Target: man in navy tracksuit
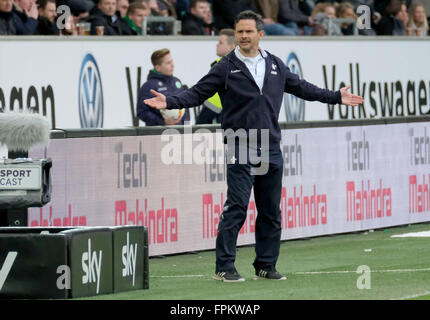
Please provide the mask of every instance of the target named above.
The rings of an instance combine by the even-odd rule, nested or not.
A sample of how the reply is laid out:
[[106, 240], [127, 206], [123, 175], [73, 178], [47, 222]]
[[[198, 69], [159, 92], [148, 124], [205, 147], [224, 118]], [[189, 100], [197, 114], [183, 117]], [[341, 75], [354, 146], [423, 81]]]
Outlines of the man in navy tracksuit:
[[[215, 93], [219, 93], [223, 107], [221, 124], [224, 131], [244, 129], [251, 135], [251, 129], [258, 129], [262, 138], [265, 131], [269, 133], [268, 144], [257, 144], [258, 153], [268, 155], [268, 167], [264, 174], [252, 174], [255, 166], [252, 162], [242, 163], [235, 157], [237, 149], [231, 158], [227, 158], [227, 198], [220, 220], [216, 242], [216, 267], [214, 279], [226, 282], [244, 281], [234, 266], [236, 254], [236, 243], [239, 232], [246, 218], [247, 208], [252, 187], [254, 187], [254, 196], [258, 214], [256, 219], [255, 240], [256, 257], [253, 264], [256, 278], [283, 280], [287, 279], [277, 271], [275, 267], [279, 254], [281, 234], [281, 219], [280, 204], [282, 185], [283, 161], [280, 149], [281, 132], [278, 123], [278, 118], [284, 91], [306, 100], [334, 104], [357, 105], [363, 102], [362, 98], [348, 92], [349, 85], [336, 92], [319, 88], [299, 78], [289, 70], [279, 58], [259, 48], [259, 42], [264, 35], [262, 17], [251, 11], [244, 11], [236, 17], [235, 29], [238, 47], [219, 62], [191, 89], [179, 95], [166, 97], [158, 92], [151, 91], [155, 98], [145, 100], [146, 104], [158, 109], [191, 107], [200, 104]], [[250, 153], [252, 146], [247, 146]], [[228, 157], [233, 153], [227, 151]]]
[[156, 90], [157, 92], [161, 92], [165, 95], [173, 95], [178, 94], [184, 91], [184, 87], [179, 79], [173, 76], [174, 68], [173, 59], [168, 49], [161, 49], [154, 52], [151, 56], [151, 61], [155, 69], [150, 70], [146, 81], [139, 90], [137, 102], [137, 117], [141, 120], [145, 122], [146, 126], [179, 125], [184, 124], [184, 121], [189, 121], [189, 117], [186, 113], [181, 119], [164, 119], [159, 110], [149, 107], [143, 102], [144, 100], [152, 97], [150, 90]]

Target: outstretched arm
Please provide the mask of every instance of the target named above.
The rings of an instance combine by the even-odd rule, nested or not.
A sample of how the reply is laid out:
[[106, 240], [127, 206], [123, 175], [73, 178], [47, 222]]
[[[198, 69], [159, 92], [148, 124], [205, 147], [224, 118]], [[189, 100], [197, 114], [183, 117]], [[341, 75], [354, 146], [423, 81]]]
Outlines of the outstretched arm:
[[153, 90], [149, 91], [155, 96], [153, 98], [144, 100], [144, 103], [156, 109], [177, 109], [188, 108], [201, 105], [206, 100], [222, 89], [225, 81], [225, 75], [227, 71], [227, 66], [221, 61], [213, 66], [209, 73], [202, 78], [198, 83], [191, 88], [177, 95], [167, 97], [160, 93]]
[[338, 91], [333, 91], [326, 89], [320, 88], [310, 83], [305, 80], [300, 79], [296, 74], [292, 73], [287, 66], [287, 78], [284, 91], [292, 94], [296, 96], [305, 100], [312, 101], [319, 101], [324, 103], [335, 104], [342, 104], [354, 106], [358, 105], [363, 103], [363, 98], [348, 92], [349, 86], [342, 88]]

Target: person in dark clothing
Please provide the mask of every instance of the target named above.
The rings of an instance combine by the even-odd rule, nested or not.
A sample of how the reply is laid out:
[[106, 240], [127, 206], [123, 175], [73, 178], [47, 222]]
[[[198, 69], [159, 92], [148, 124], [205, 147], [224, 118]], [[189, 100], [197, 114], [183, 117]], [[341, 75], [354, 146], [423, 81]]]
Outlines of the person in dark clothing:
[[14, 4], [12, 11], [13, 21], [16, 31], [16, 35], [33, 35], [36, 33], [38, 25], [38, 12], [36, 4], [31, 0], [17, 0]]
[[13, 7], [13, 1], [11, 0], [0, 0], [0, 35], [16, 35], [17, 33], [15, 26], [13, 22], [13, 15], [12, 11]]
[[283, 35], [292, 36], [297, 35], [297, 26], [290, 28], [282, 24], [278, 23], [279, 9], [279, 0], [254, 0], [258, 10], [258, 13], [262, 15], [265, 26], [264, 27], [265, 35]]
[[312, 16], [308, 16], [301, 11], [299, 5], [299, 0], [279, 0], [279, 12], [278, 21], [289, 29], [296, 30], [296, 35], [300, 34], [299, 33], [299, 26], [306, 26], [311, 27], [314, 23]]
[[56, 8], [56, 0], [38, 0], [38, 9], [39, 13], [38, 22], [38, 26], [36, 34], [41, 35], [59, 35], [60, 32], [55, 22], [55, 19], [57, 15]]
[[85, 20], [91, 23], [91, 28], [90, 35], [97, 35], [96, 26], [104, 26], [104, 35], [133, 35], [133, 31], [128, 25], [120, 16], [119, 12], [116, 12], [116, 0], [99, 0], [98, 4], [91, 9], [90, 13], [90, 17]]
[[192, 0], [190, 4], [190, 13], [186, 13], [183, 19], [182, 24], [182, 35], [215, 35], [217, 32], [211, 21], [206, 19], [211, 19], [212, 17], [209, 4], [206, 0]]
[[[386, 11], [386, 7], [387, 9], [391, 2], [391, 0], [374, 0], [374, 2], [373, 7], [375, 11], [381, 13], [379, 14], [384, 15]], [[405, 0], [403, 1], [409, 9], [412, 3], [412, 0]], [[369, 1], [371, 0], [366, 0]]]
[[[332, 104], [341, 104], [353, 106], [363, 103], [363, 98], [348, 92], [349, 86], [336, 91], [320, 88], [300, 78], [289, 69], [281, 59], [260, 48], [259, 44], [264, 35], [262, 17], [250, 11], [244, 11], [236, 17], [235, 30], [238, 47], [213, 66], [209, 73], [190, 89], [178, 95], [167, 96], [155, 91], [151, 91], [155, 97], [145, 100], [145, 104], [157, 109], [166, 109], [185, 108], [200, 104], [215, 93], [219, 93], [223, 107], [221, 126], [224, 131], [224, 136], [228, 142], [240, 138], [239, 143], [227, 143], [227, 199], [220, 217], [216, 242], [216, 263], [214, 279], [226, 282], [245, 281], [235, 269], [236, 245], [239, 232], [247, 216], [247, 209], [252, 188], [258, 213], [255, 226], [255, 245], [256, 257], [253, 264], [257, 278], [280, 280], [287, 279], [275, 269], [279, 254], [281, 234], [281, 217], [280, 204], [282, 187], [283, 167], [282, 154], [280, 148], [281, 132], [278, 122], [279, 113], [285, 92], [306, 100]], [[251, 159], [244, 157], [244, 153], [251, 155]], [[247, 132], [249, 136], [243, 137], [243, 132]], [[248, 139], [258, 143], [248, 143]]]
[[128, 9], [126, 17], [124, 19], [125, 21], [133, 31], [135, 35], [142, 35], [142, 29], [144, 17], [146, 17], [150, 15], [150, 9], [148, 5], [144, 2], [133, 2], [135, 3], [131, 3]]
[[39, 16], [38, 21], [38, 27], [36, 33], [36, 35], [59, 35], [60, 31], [57, 27], [55, 23], [49, 20], [48, 18]]
[[382, 15], [378, 15], [374, 18], [372, 27], [376, 32], [377, 35], [404, 35], [405, 31], [402, 22], [395, 17], [402, 10], [402, 6], [403, 2], [400, 0], [390, 0]]
[[145, 122], [146, 126], [156, 126], [169, 125], [184, 124], [184, 121], [189, 121], [189, 117], [186, 113], [182, 118], [174, 119], [164, 119], [160, 111], [149, 107], [144, 102], [144, 100], [152, 96], [150, 92], [152, 90], [162, 91], [166, 95], [173, 95], [184, 91], [184, 86], [179, 79], [173, 76], [174, 68], [174, 64], [169, 49], [162, 49], [154, 52], [151, 56], [151, 61], [154, 67], [148, 74], [147, 82], [145, 82], [139, 90], [137, 102], [137, 115], [139, 119]]
[[213, 0], [213, 13], [215, 21], [215, 27], [219, 30], [226, 28], [234, 28], [234, 20], [237, 15], [241, 12], [247, 10], [257, 11], [257, 8], [255, 4], [254, 0]]

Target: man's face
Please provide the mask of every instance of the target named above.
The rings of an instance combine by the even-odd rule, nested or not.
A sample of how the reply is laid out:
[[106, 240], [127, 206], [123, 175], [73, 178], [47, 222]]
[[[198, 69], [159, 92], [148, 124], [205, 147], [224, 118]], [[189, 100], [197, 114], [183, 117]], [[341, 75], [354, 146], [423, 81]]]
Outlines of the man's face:
[[264, 30], [258, 31], [257, 32], [256, 21], [252, 19], [246, 20], [241, 20], [237, 22], [235, 30], [235, 34], [237, 42], [241, 50], [247, 53], [258, 50], [260, 40], [264, 37]]
[[0, 12], [11, 12], [12, 10], [13, 5], [13, 1], [11, 0], [0, 0]]
[[216, 47], [216, 52], [217, 56], [221, 57], [227, 55], [230, 51], [234, 49], [234, 44], [229, 44], [228, 40], [228, 36], [224, 35], [220, 35], [219, 40]]
[[129, 17], [138, 27], [142, 27], [143, 23], [143, 20], [146, 15], [147, 17], [145, 10], [141, 9], [135, 9], [134, 12], [129, 15]]
[[208, 8], [209, 7], [207, 3], [203, 2], [197, 2], [195, 6], [196, 7], [191, 8], [190, 10], [191, 14], [192, 14], [202, 19], [203, 19], [206, 17]]
[[15, 0], [16, 4], [21, 8], [25, 10], [29, 11], [34, 1], [32, 0]]
[[212, 13], [210, 5], [206, 2], [205, 4], [204, 2], [205, 7], [204, 12], [204, 19], [203, 17], [204, 22], [209, 24], [212, 23]]
[[126, 16], [127, 10], [129, 6], [129, 1], [127, 0], [118, 0], [117, 3], [117, 11], [119, 11], [122, 18]]
[[115, 14], [116, 8], [116, 0], [101, 0], [98, 5], [98, 6], [103, 13], [108, 16], [112, 16]]
[[56, 4], [52, 2], [48, 2], [46, 5], [45, 9], [43, 9], [39, 8], [39, 15], [46, 18], [52, 22], [54, 22], [55, 18], [57, 14], [56, 9]]
[[157, 71], [165, 75], [172, 76], [174, 71], [174, 64], [173, 59], [170, 54], [168, 54], [164, 56], [162, 62], [158, 65], [155, 66], [156, 71]]
[[151, 14], [151, 9], [148, 5], [143, 11], [144, 17], [149, 17]]

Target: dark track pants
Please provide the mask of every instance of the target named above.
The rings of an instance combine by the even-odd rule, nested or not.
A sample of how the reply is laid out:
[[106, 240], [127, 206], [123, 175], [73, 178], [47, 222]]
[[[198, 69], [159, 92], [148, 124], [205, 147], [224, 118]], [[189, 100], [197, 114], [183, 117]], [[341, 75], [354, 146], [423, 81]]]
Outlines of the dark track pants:
[[251, 166], [248, 164], [227, 164], [227, 197], [218, 227], [218, 233], [216, 241], [216, 272], [229, 270], [233, 269], [236, 256], [236, 245], [238, 234], [246, 219], [248, 205], [252, 187], [254, 187], [254, 195], [257, 211], [255, 234], [256, 246], [255, 244], [256, 257], [253, 265], [256, 268], [261, 268], [267, 266], [275, 266], [279, 255], [280, 242], [281, 236], [281, 217], [280, 204], [282, 187], [283, 165], [282, 154], [280, 150], [275, 152], [270, 151], [270, 162], [268, 172], [264, 175], [251, 175]]

